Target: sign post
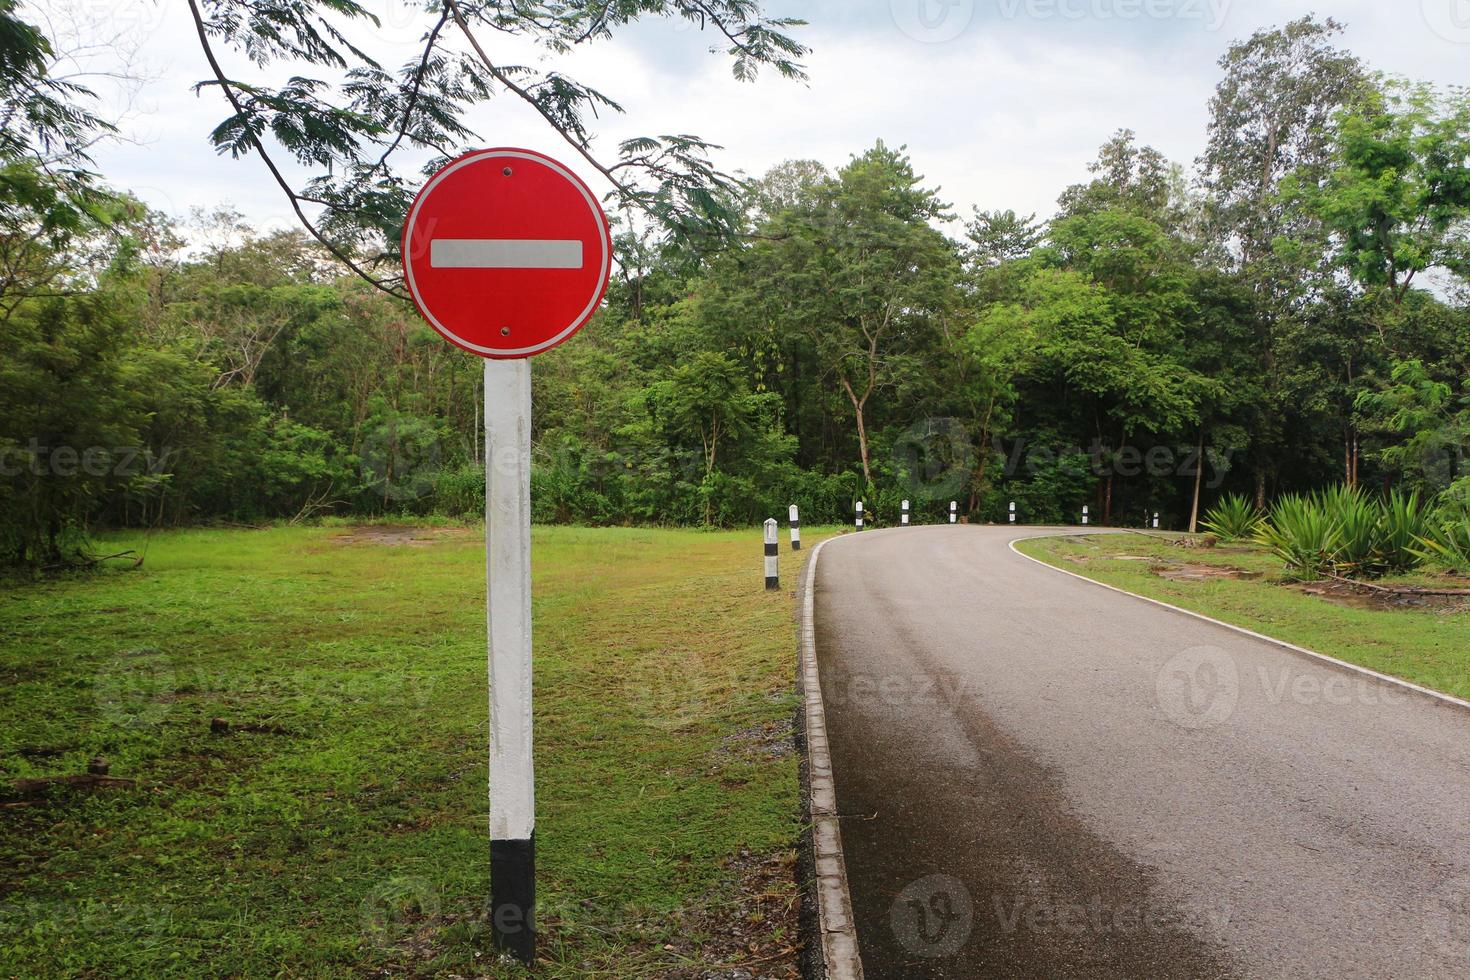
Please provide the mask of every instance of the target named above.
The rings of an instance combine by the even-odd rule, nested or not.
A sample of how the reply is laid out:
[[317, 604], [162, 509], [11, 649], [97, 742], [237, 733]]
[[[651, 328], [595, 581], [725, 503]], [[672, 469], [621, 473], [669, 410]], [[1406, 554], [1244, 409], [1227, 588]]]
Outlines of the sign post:
[[535, 959], [535, 883], [530, 530], [531, 374], [527, 358], [562, 343], [584, 325], [601, 303], [610, 274], [611, 252], [608, 223], [594, 195], [576, 175], [555, 160], [528, 149], [499, 148], [469, 152], [449, 162], [429, 179], [414, 201], [403, 227], [402, 253], [406, 285], [422, 317], [447, 340], [486, 359], [484, 374], [489, 751], [490, 911], [496, 946], [528, 965]]

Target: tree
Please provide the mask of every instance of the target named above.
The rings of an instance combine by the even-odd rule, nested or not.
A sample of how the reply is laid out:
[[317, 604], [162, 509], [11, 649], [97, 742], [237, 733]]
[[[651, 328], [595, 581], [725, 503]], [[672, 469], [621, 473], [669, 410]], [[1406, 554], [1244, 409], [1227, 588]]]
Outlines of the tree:
[[1398, 308], [1420, 275], [1434, 266], [1470, 278], [1470, 95], [1460, 89], [1442, 97], [1430, 86], [1391, 83], [1384, 92], [1370, 91], [1352, 108], [1340, 113], [1332, 170], [1325, 180], [1315, 182], [1311, 171], [1298, 171], [1287, 181], [1286, 196], [1299, 199], [1336, 235], [1336, 264], [1349, 273], [1374, 303], [1383, 298]]
[[[594, 151], [592, 118], [622, 109], [611, 97], [570, 78], [555, 63], [573, 49], [605, 41], [640, 17], [682, 18], [721, 37], [737, 78], [749, 81], [764, 67], [788, 78], [802, 78], [805, 49], [786, 32], [802, 22], [765, 16], [757, 0], [642, 0], [636, 3], [565, 3], [558, 0], [532, 0], [511, 4], [456, 0], [432, 0], [423, 9], [422, 49], [397, 70], [381, 64], [369, 54], [363, 36], [379, 19], [357, 0], [189, 0], [189, 8], [211, 75], [195, 88], [219, 92], [229, 112], [209, 136], [221, 154], [258, 157], [308, 232], [364, 279], [387, 291], [403, 294], [396, 251], [402, 221], [419, 174], [403, 172], [399, 161], [406, 149], [435, 153], [430, 170], [476, 138], [465, 118], [473, 104], [503, 96], [523, 103], [606, 180], [622, 206], [645, 211], [681, 241], [729, 232], [735, 220], [731, 203], [738, 181], [711, 162], [712, 144], [690, 135], [641, 136], [623, 140], [614, 159]], [[548, 58], [542, 66], [507, 64], [496, 50], [499, 39], [529, 42]], [[299, 187], [285, 173], [288, 159], [315, 175]], [[225, 61], [231, 52], [250, 66], [251, 76]]]
[[959, 265], [953, 246], [929, 223], [944, 216], [946, 209], [934, 191], [923, 187], [903, 149], [893, 150], [880, 143], [842, 168], [833, 179], [818, 181], [803, 206], [786, 210], [761, 229], [761, 239], [741, 260], [741, 269], [761, 305], [803, 339], [826, 377], [834, 381], [846, 399], [853, 421], [864, 482], [873, 481], [869, 421], [873, 400], [879, 392], [896, 386], [924, 349], [925, 331], [952, 306]]
[[1210, 202], [1211, 226], [1220, 239], [1229, 243], [1237, 266], [1246, 270], [1271, 259], [1273, 241], [1284, 235], [1301, 237], [1300, 213], [1282, 207], [1277, 195], [1280, 181], [1290, 174], [1325, 175], [1332, 162], [1333, 116], [1360, 95], [1367, 81], [1359, 59], [1331, 45], [1344, 27], [1332, 18], [1319, 22], [1309, 15], [1280, 28], [1258, 31], [1245, 41], [1234, 43], [1219, 62], [1225, 74], [1211, 98], [1207, 148], [1198, 161]]
[[[1224, 73], [1211, 100], [1207, 148], [1197, 162], [1206, 198], [1207, 243], [1221, 263], [1244, 278], [1254, 299], [1252, 341], [1248, 356], [1260, 372], [1261, 403], [1253, 421], [1250, 460], [1254, 471], [1256, 504], [1264, 507], [1270, 478], [1289, 463], [1295, 450], [1287, 430], [1297, 410], [1286, 391], [1293, 364], [1282, 348], [1296, 342], [1289, 336], [1301, 328], [1298, 313], [1314, 291], [1331, 288], [1325, 231], [1316, 217], [1284, 200], [1280, 192], [1283, 179], [1296, 172], [1324, 177], [1331, 165], [1335, 114], [1359, 95], [1367, 81], [1360, 59], [1332, 44], [1344, 29], [1338, 21], [1307, 16], [1279, 28], [1262, 30], [1231, 46], [1219, 63]], [[1274, 245], [1283, 238], [1307, 244], [1290, 255]]]
[[983, 211], [976, 206], [972, 219], [966, 226], [966, 236], [972, 244], [972, 260], [982, 267], [991, 268], [1029, 255], [1045, 238], [1045, 224], [1037, 222], [1035, 213], [1020, 217], [1014, 210], [996, 211]]

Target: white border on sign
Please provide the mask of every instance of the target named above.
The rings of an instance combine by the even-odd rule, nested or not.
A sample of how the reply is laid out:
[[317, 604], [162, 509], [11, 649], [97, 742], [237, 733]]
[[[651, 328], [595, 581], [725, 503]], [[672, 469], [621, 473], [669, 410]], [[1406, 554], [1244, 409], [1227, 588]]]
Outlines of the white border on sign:
[[[608, 228], [605, 216], [590, 190], [577, 176], [553, 159], [532, 151], [510, 148], [492, 148], [468, 153], [435, 174], [420, 191], [408, 215], [402, 245], [405, 280], [417, 308], [436, 330], [463, 348], [492, 358], [507, 359], [530, 356], [557, 345], [577, 330], [590, 318], [604, 294], [610, 273], [611, 253]], [[487, 158], [506, 158], [527, 160], [545, 165], [573, 185], [585, 200], [595, 220], [602, 247], [602, 260], [594, 294], [572, 323], [548, 340], [535, 346], [513, 349], [489, 348], [469, 342], [441, 323], [418, 292], [411, 261], [413, 236], [418, 214], [439, 182], [459, 169], [482, 161]]]

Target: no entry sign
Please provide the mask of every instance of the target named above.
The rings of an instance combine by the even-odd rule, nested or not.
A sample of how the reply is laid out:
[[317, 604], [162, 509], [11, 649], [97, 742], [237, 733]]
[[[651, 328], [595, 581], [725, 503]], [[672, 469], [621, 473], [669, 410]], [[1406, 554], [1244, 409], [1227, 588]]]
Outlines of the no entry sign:
[[525, 149], [496, 148], [470, 152], [448, 163], [427, 182], [415, 200], [403, 228], [402, 253], [406, 285], [423, 318], [446, 339], [485, 358], [508, 359], [528, 357], [561, 343], [583, 326], [600, 304], [609, 278], [611, 258], [610, 235], [605, 215], [589, 188], [565, 166], [542, 154]]

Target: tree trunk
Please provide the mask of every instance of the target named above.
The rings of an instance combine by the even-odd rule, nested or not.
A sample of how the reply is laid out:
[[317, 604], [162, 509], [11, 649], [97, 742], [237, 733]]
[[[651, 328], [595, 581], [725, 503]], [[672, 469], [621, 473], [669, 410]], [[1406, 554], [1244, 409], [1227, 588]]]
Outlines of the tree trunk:
[[1189, 527], [1189, 534], [1197, 533], [1201, 496], [1203, 471], [1205, 463], [1204, 455], [1205, 437], [1203, 426], [1200, 432], [1197, 452], [1195, 477], [1193, 497]]
[[1256, 486], [1255, 497], [1256, 507], [1260, 510], [1264, 510], [1266, 506], [1266, 474], [1263, 467], [1256, 468]]
[[866, 432], [863, 405], [858, 401], [855, 405], [855, 416], [860, 446], [860, 453], [865, 485], [871, 487], [872, 483], [870, 467], [868, 443]]

